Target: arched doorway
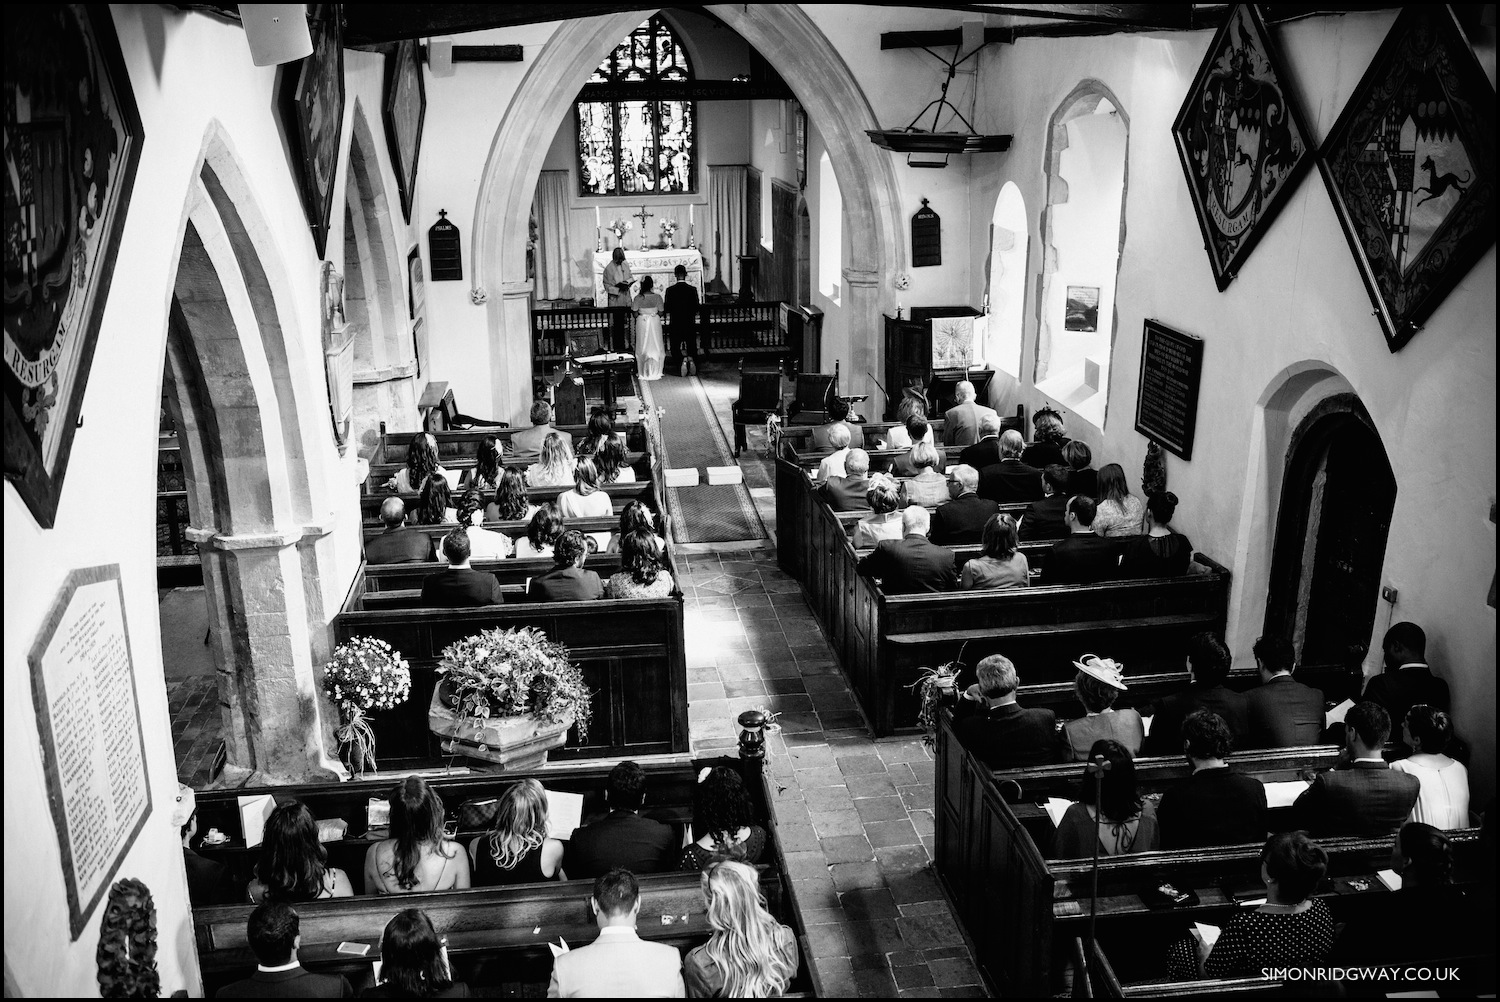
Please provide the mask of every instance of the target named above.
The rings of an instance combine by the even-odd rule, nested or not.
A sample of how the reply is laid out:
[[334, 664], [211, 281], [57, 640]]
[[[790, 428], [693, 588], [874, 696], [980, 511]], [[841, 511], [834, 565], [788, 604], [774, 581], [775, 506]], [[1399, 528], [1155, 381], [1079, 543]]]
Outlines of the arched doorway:
[[1387, 539], [1396, 497], [1397, 484], [1382, 443], [1367, 413], [1354, 394], [1341, 394], [1323, 400], [1304, 417], [1291, 437], [1282, 489], [1263, 632], [1291, 638], [1304, 666], [1356, 669], [1365, 657], [1374, 627]]
[[[473, 228], [473, 300], [487, 305], [494, 410], [501, 418], [522, 415], [530, 399], [529, 282], [525, 271], [531, 200], [557, 123], [571, 110], [579, 90], [606, 55], [655, 10], [579, 19], [562, 24], [530, 66], [497, 129], [483, 175]], [[871, 106], [841, 56], [798, 4], [710, 5], [706, 9], [762, 54], [785, 80], [822, 135], [841, 189], [849, 234], [840, 283], [845, 332], [880, 330], [882, 308], [893, 305], [893, 289], [883, 280], [904, 270], [904, 224], [892, 158], [871, 143], [864, 130], [880, 128]], [[850, 392], [874, 392], [863, 373], [880, 371], [879, 346], [846, 335], [847, 342], [824, 344], [824, 357], [843, 357]]]

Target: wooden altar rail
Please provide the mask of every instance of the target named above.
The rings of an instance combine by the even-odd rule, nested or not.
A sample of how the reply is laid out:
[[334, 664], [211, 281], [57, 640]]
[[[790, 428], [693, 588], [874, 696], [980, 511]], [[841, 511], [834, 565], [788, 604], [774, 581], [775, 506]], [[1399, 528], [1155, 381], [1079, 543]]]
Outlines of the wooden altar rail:
[[[1084, 933], [1088, 920], [1093, 865], [1090, 860], [1047, 861], [1006, 799], [995, 774], [957, 741], [949, 714], [940, 714], [937, 751], [935, 867], [978, 964], [1004, 995], [1048, 996], [1055, 991], [1073, 937]], [[1254, 881], [1260, 876], [1260, 843], [1182, 851], [1156, 851], [1104, 858], [1099, 861], [1098, 923], [1100, 942], [1118, 944], [1152, 974], [1165, 964], [1165, 945], [1185, 933], [1189, 920], [1222, 924], [1237, 904], [1221, 887], [1226, 881]], [[1392, 837], [1319, 839], [1328, 855], [1333, 894], [1320, 890], [1337, 918], [1354, 910], [1397, 906], [1400, 902], [1373, 877], [1376, 870], [1391, 866]], [[1197, 906], [1153, 912], [1138, 894], [1164, 881], [1199, 894]], [[1478, 873], [1481, 849], [1478, 829], [1450, 832], [1460, 883]], [[1350, 876], [1369, 880], [1369, 889], [1361, 891], [1346, 884]]]
[[1006, 653], [1030, 682], [1072, 680], [1074, 659], [1087, 650], [1101, 651], [1130, 666], [1131, 674], [1180, 673], [1184, 667], [1184, 643], [1190, 635], [1204, 630], [1222, 634], [1227, 617], [1229, 572], [1200, 554], [1198, 572], [1174, 578], [1127, 580], [1095, 584], [915, 595], [887, 595], [857, 571], [857, 558], [842, 521], [825, 505], [787, 449], [777, 461], [776, 484], [779, 566], [801, 584], [877, 737], [916, 725], [917, 699], [909, 687], [924, 669], [962, 657], [970, 666], [989, 653]]
[[[548, 979], [552, 960], [545, 944], [561, 937], [574, 947], [591, 942], [598, 933], [588, 907], [590, 880], [444, 892], [330, 899], [298, 904], [302, 942], [299, 957], [309, 970], [347, 975], [357, 985], [369, 979], [371, 962], [380, 959], [380, 937], [390, 916], [404, 907], [421, 906], [447, 941], [455, 978], [477, 988], [540, 989]], [[359, 892], [363, 890], [364, 856], [373, 842], [366, 839], [366, 804], [388, 798], [393, 780], [380, 777], [349, 783], [202, 792], [198, 798], [200, 828], [216, 827], [231, 837], [227, 846], [199, 848], [200, 853], [225, 863], [244, 880], [260, 852], [244, 848], [236, 796], [264, 794], [301, 801], [319, 818], [342, 818], [350, 823], [344, 839], [328, 844], [330, 864], [344, 869]], [[449, 819], [458, 821], [460, 803], [494, 798], [522, 778], [536, 778], [552, 790], [583, 794], [585, 822], [606, 813], [603, 797], [609, 763], [568, 763], [526, 772], [430, 778], [429, 783], [443, 798]], [[698, 873], [640, 874], [641, 910], [638, 928], [640, 937], [688, 949], [709, 935]], [[245, 936], [251, 905], [200, 906], [194, 908], [194, 934], [208, 991], [254, 971], [256, 963]], [[805, 935], [769, 809], [770, 795], [762, 769], [739, 763], [769, 839], [758, 871], [770, 912], [797, 932], [803, 960], [792, 986], [793, 995], [810, 991]], [[647, 804], [641, 813], [687, 831], [698, 768], [735, 760], [705, 760], [689, 762], [642, 761], [647, 777]], [[338, 953], [339, 943], [365, 943], [371, 951], [361, 957]], [[460, 829], [458, 839], [464, 845], [481, 831]]]

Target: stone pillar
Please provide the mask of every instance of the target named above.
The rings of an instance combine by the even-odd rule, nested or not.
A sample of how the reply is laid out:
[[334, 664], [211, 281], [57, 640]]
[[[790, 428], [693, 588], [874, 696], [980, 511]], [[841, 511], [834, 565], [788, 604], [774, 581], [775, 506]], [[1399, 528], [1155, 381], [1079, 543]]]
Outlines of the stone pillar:
[[493, 390], [492, 413], [483, 416], [518, 424], [525, 421], [533, 398], [530, 332], [532, 282], [528, 280], [502, 284], [499, 297], [489, 296], [488, 317], [491, 335], [491, 383]]
[[847, 347], [840, 353], [844, 359], [840, 391], [846, 395], [865, 393], [870, 395], [869, 401], [861, 406], [867, 420], [884, 413], [885, 400], [867, 374], [872, 373], [882, 380], [884, 325], [880, 302], [882, 273], [878, 271], [843, 267], [845, 325], [848, 341]]

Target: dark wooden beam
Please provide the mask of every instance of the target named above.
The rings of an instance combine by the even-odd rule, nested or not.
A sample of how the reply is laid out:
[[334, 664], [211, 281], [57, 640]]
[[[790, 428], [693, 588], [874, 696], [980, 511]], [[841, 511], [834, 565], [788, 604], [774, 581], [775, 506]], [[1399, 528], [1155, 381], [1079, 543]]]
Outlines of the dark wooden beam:
[[518, 44], [503, 44], [501, 45], [454, 45], [452, 51], [453, 62], [524, 62], [524, 47]]
[[961, 45], [963, 40], [962, 28], [941, 30], [885, 32], [881, 34], [881, 50], [887, 50], [909, 48], [929, 48]]
[[648, 81], [613, 84], [586, 84], [580, 92], [579, 100], [592, 101], [643, 101], [647, 100], [706, 101], [748, 100], [761, 99], [786, 100], [796, 96], [780, 78], [772, 80], [696, 80], [690, 82]]

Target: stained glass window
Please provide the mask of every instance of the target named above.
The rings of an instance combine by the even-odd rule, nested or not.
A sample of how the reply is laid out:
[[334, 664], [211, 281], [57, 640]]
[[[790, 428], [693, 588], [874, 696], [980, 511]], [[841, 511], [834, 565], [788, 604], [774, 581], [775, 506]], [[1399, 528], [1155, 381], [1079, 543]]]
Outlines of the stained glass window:
[[631, 99], [632, 86], [691, 81], [692, 73], [685, 49], [671, 28], [659, 17], [653, 17], [636, 29], [608, 55], [589, 79], [589, 89], [606, 88], [610, 100], [581, 100], [577, 103], [578, 151], [582, 195], [587, 196], [634, 196], [644, 193], [689, 193], [695, 191], [695, 106], [691, 101]]

